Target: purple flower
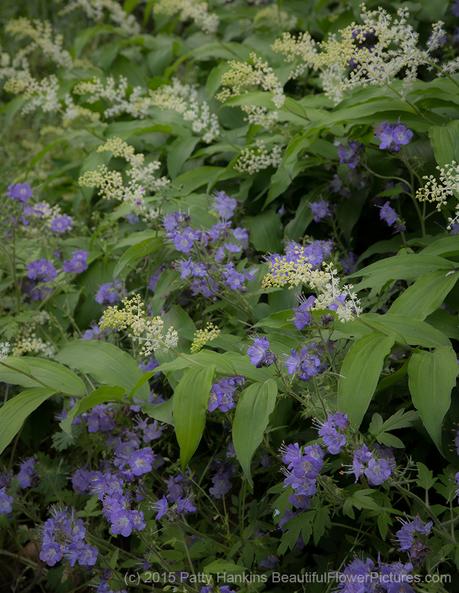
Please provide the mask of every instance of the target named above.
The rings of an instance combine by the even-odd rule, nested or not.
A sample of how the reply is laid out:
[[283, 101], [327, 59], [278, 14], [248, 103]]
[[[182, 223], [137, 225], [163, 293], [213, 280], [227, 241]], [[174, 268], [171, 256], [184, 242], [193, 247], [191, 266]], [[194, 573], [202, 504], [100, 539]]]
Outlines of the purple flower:
[[59, 215], [52, 219], [50, 223], [50, 227], [51, 231], [59, 234], [63, 234], [71, 229], [73, 225], [73, 220], [69, 215], [63, 214], [65, 215]]
[[233, 473], [233, 469], [231, 465], [223, 463], [220, 463], [216, 472], [212, 477], [212, 487], [210, 487], [209, 492], [213, 498], [218, 499], [224, 498], [224, 497], [231, 489], [232, 485], [231, 480]]
[[347, 440], [344, 431], [348, 428], [349, 423], [347, 415], [339, 412], [329, 415], [325, 422], [320, 425], [319, 434], [322, 438], [328, 452], [334, 455], [339, 454], [341, 450], [346, 444]]
[[235, 265], [231, 262], [223, 266], [222, 275], [223, 279], [226, 286], [233, 290], [242, 292], [246, 290], [245, 282], [253, 278], [251, 272], [242, 273], [236, 270]]
[[265, 569], [269, 570], [273, 569], [277, 566], [279, 562], [279, 558], [274, 555], [270, 555], [260, 560], [259, 565], [259, 567]]
[[81, 519], [76, 519], [73, 510], [65, 510], [61, 511], [54, 511], [53, 516], [46, 521], [43, 526], [40, 555], [40, 559], [51, 567], [58, 563], [64, 557], [68, 558], [70, 565], [73, 566], [77, 563], [83, 566], [94, 566], [97, 560], [98, 550], [85, 542], [86, 530]]
[[400, 562], [396, 562], [389, 564], [380, 564], [379, 584], [382, 586], [385, 593], [415, 593], [414, 590], [409, 583], [413, 582], [411, 575], [413, 567], [412, 563], [403, 564]]
[[111, 406], [108, 404], [100, 404], [95, 406], [89, 411], [81, 415], [81, 417], [87, 424], [87, 429], [89, 433], [104, 432], [111, 432], [116, 426], [113, 416], [113, 412]]
[[269, 340], [265, 337], [258, 337], [253, 339], [252, 345], [248, 347], [247, 354], [249, 357], [251, 363], [258, 368], [262, 366], [268, 366], [274, 363], [275, 359], [275, 355], [270, 351], [270, 344]]
[[350, 274], [355, 271], [356, 267], [357, 258], [355, 254], [356, 253], [350, 252], [339, 260], [345, 274]]
[[456, 496], [459, 500], [459, 472], [457, 472], [455, 476], [456, 486], [457, 484], [458, 488], [455, 493]]
[[398, 215], [395, 210], [391, 207], [389, 202], [386, 201], [380, 210], [380, 219], [386, 222], [389, 226], [393, 226], [396, 222], [398, 218]]
[[401, 123], [392, 124], [388, 122], [382, 122], [375, 130], [375, 134], [380, 141], [379, 148], [382, 150], [389, 150], [394, 152], [398, 152], [402, 145], [407, 145], [411, 140], [413, 136], [413, 132]]
[[166, 233], [170, 233], [178, 229], [180, 225], [188, 220], [188, 216], [181, 212], [176, 212], [165, 215], [163, 221], [163, 225]]
[[92, 483], [92, 479], [95, 474], [91, 471], [83, 468], [79, 468], [73, 473], [71, 478], [73, 490], [78, 494], [82, 494], [89, 493], [91, 489]]
[[309, 203], [309, 206], [315, 222], [319, 222], [325, 218], [329, 217], [331, 215], [331, 211], [329, 206], [329, 202], [325, 200], [321, 200]]
[[231, 219], [237, 206], [237, 200], [228, 196], [225, 192], [221, 191], [216, 193], [214, 200], [214, 210], [219, 214], [220, 218], [226, 221]]
[[205, 278], [208, 274], [207, 269], [205, 264], [200, 262], [194, 262], [190, 257], [186, 260], [180, 260], [177, 262], [180, 273], [181, 279], [194, 278]]
[[451, 11], [454, 16], [459, 17], [459, 0], [454, 0], [454, 1], [451, 6]]
[[77, 250], [73, 252], [71, 258], [63, 261], [63, 268], [64, 272], [69, 273], [74, 273], [78, 274], [84, 272], [88, 267], [88, 263], [87, 261], [89, 254], [86, 250]]
[[340, 163], [347, 165], [351, 169], [356, 169], [360, 162], [360, 154], [362, 150], [363, 146], [361, 143], [355, 141], [351, 141], [347, 144], [338, 144], [338, 154]]
[[82, 336], [83, 341], [84, 340], [91, 340], [100, 338], [102, 335], [102, 331], [97, 324], [93, 324], [90, 329], [86, 330], [85, 331]]
[[95, 297], [96, 302], [100, 304], [114, 304], [120, 301], [124, 291], [122, 282], [119, 280], [115, 280], [114, 282], [103, 283], [99, 287]]
[[168, 500], [167, 500], [166, 496], [163, 496], [162, 498], [157, 501], [154, 505], [154, 507], [157, 512], [156, 517], [155, 515], [155, 520], [159, 521], [160, 520], [165, 516], [166, 516], [169, 510]]
[[36, 463], [36, 459], [34, 457], [30, 457], [22, 462], [20, 465], [19, 470], [17, 477], [19, 485], [21, 489], [29, 488], [32, 484], [33, 481], [36, 476], [35, 467]]
[[55, 279], [57, 275], [57, 271], [53, 263], [45, 258], [40, 258], [42, 259], [35, 260], [27, 264], [27, 276], [30, 280], [34, 280], [44, 282], [49, 282]]
[[307, 299], [303, 300], [300, 304], [294, 311], [294, 324], [297, 329], [300, 330], [309, 325], [310, 325], [312, 318], [310, 311], [313, 306], [314, 306], [316, 299], [314, 296], [309, 296]]
[[168, 235], [174, 244], [177, 251], [188, 254], [192, 249], [195, 243], [200, 237], [200, 233], [192, 228], [188, 226], [181, 230], [177, 230], [172, 232]]
[[377, 456], [375, 456], [375, 452], [370, 451], [366, 445], [362, 445], [354, 451], [352, 468], [356, 481], [360, 476], [365, 475], [370, 485], [374, 486], [381, 485], [390, 477], [395, 466], [395, 461], [392, 453], [390, 449], [380, 447], [376, 450]]
[[234, 396], [236, 389], [240, 386], [244, 384], [245, 380], [243, 376], [236, 376], [232, 377], [225, 377], [212, 385], [208, 406], [208, 411], [212, 412], [218, 409], [223, 412], [226, 412], [235, 407]]
[[32, 196], [32, 190], [31, 186], [27, 183], [18, 183], [16, 184], [12, 184], [8, 186], [7, 195], [14, 200], [22, 203], [26, 203]]
[[347, 565], [340, 575], [339, 581], [340, 583], [336, 591], [340, 593], [374, 593], [373, 573], [374, 563], [371, 559], [362, 560], [358, 559], [354, 559], [351, 563]]
[[12, 511], [13, 500], [14, 500], [12, 496], [8, 495], [4, 486], [0, 490], [0, 516], [5, 515], [9, 515]]
[[289, 499], [293, 506], [299, 509], [305, 509], [309, 507], [310, 499], [317, 491], [316, 480], [323, 466], [324, 453], [319, 445], [312, 445], [301, 448], [298, 443], [295, 443], [281, 448], [282, 460], [286, 467], [282, 470], [285, 475], [284, 483], [284, 487], [291, 487], [295, 493]]
[[301, 380], [306, 381], [318, 374], [322, 371], [323, 367], [320, 357], [318, 355], [317, 344], [313, 342], [304, 347], [299, 351], [292, 349], [290, 354], [285, 363], [289, 375], [297, 374]]
[[[402, 527], [395, 533], [399, 543], [399, 550], [407, 552], [413, 561], [421, 561], [424, 559], [427, 548], [424, 541], [431, 532], [433, 524], [432, 521], [424, 523], [418, 515], [411, 521], [402, 521]], [[424, 536], [422, 539], [415, 536]]]
[[135, 451], [131, 453], [128, 459], [128, 464], [131, 470], [133, 475], [137, 477], [143, 475], [152, 471], [152, 467], [154, 456], [152, 449], [148, 447], [146, 447]]

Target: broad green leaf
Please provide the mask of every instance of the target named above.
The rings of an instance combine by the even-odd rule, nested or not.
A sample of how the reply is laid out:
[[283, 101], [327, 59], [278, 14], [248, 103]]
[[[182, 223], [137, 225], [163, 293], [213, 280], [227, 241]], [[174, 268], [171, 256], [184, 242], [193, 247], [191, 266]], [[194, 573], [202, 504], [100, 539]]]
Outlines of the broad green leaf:
[[451, 256], [455, 256], [459, 254], [459, 235], [448, 235], [434, 241], [425, 247], [421, 252], [421, 254], [437, 255], [446, 257]]
[[173, 398], [171, 398], [159, 404], [144, 403], [140, 402], [139, 404], [143, 412], [144, 412], [149, 416], [154, 419], [167, 424], [174, 425], [172, 413], [172, 408]]
[[347, 414], [355, 429], [359, 427], [368, 408], [376, 388], [384, 363], [385, 358], [390, 352], [395, 341], [392, 336], [386, 336], [378, 332], [374, 332], [356, 341], [349, 349], [342, 364], [338, 386], [338, 408]]
[[413, 280], [420, 276], [434, 271], [443, 270], [447, 271], [454, 269], [455, 264], [441, 257], [427, 254], [400, 254], [376, 262], [350, 275], [350, 277], [365, 277], [355, 288], [359, 290], [366, 288], [381, 288], [387, 281], [402, 280]]
[[233, 443], [237, 457], [242, 467], [245, 476], [251, 486], [253, 484], [250, 467], [252, 458], [256, 450], [262, 441], [264, 433], [268, 425], [270, 415], [274, 409], [277, 396], [277, 386], [274, 380], [271, 379], [262, 383], [254, 383], [244, 390], [241, 394], [236, 408], [232, 432]]
[[258, 251], [267, 252], [273, 252], [281, 249], [282, 226], [280, 216], [272, 210], [269, 210], [252, 217], [246, 217], [243, 221], [244, 226], [248, 228], [249, 232], [250, 241]]
[[409, 387], [414, 407], [418, 410], [421, 419], [427, 431], [439, 450], [441, 451], [441, 442], [442, 422], [451, 404], [451, 392], [456, 383], [458, 368], [456, 353], [449, 347], [442, 347], [430, 352], [420, 351], [413, 353], [408, 366]]
[[103, 385], [97, 388], [91, 393], [77, 401], [77, 402], [69, 412], [64, 420], [60, 423], [61, 429], [68, 433], [71, 432], [71, 427], [74, 419], [79, 415], [91, 409], [97, 405], [108, 402], [117, 402], [121, 400], [127, 391], [123, 387]]
[[396, 315], [389, 313], [381, 315], [369, 313], [360, 316], [359, 320], [376, 330], [384, 334], [391, 335], [398, 343], [418, 346], [422, 346], [427, 348], [441, 346], [446, 346], [450, 344], [449, 340], [444, 334], [425, 322], [418, 319], [414, 319], [407, 315]]
[[198, 137], [190, 135], [185, 136], [180, 136], [171, 143], [167, 150], [167, 165], [169, 174], [172, 179], [175, 179], [180, 172], [185, 162], [189, 158], [199, 141]]
[[151, 237], [153, 238], [148, 238], [136, 244], [129, 247], [123, 254], [117, 263], [113, 271], [114, 276], [119, 276], [128, 271], [128, 269], [133, 267], [143, 258], [159, 251], [163, 245], [162, 239], [158, 237]]
[[27, 417], [45, 401], [57, 392], [52, 389], [41, 387], [35, 387], [24, 391], [10, 399], [0, 407], [0, 456], [19, 431]]
[[459, 273], [453, 272], [435, 271], [420, 277], [397, 298], [392, 304], [389, 310], [390, 314], [406, 315], [416, 319], [424, 320], [429, 315], [439, 308], [448, 294], [452, 289], [456, 283], [459, 277]]
[[204, 368], [191, 368], [186, 371], [175, 389], [172, 404], [172, 412], [176, 435], [180, 448], [180, 458], [182, 469], [186, 466], [196, 450], [202, 437], [205, 425], [209, 396], [215, 369], [212, 365]]
[[23, 356], [25, 357], [8, 357], [0, 362], [0, 381], [25, 387], [45, 387], [50, 388], [57, 392], [75, 396], [81, 396], [85, 394], [86, 390], [84, 382], [72, 371], [66, 367], [54, 361], [33, 357]]
[[[136, 362], [130, 355], [111, 344], [97, 341], [78, 340], [69, 343], [59, 352], [56, 359], [72, 367], [90, 375], [100, 383], [122, 387], [128, 391], [134, 388], [143, 375]], [[139, 386], [138, 395], [147, 397], [149, 392], [148, 383]]]
[[434, 154], [438, 165], [443, 166], [454, 161], [459, 162], [459, 121], [454, 120], [443, 126], [434, 126], [429, 130], [429, 134], [434, 151]]

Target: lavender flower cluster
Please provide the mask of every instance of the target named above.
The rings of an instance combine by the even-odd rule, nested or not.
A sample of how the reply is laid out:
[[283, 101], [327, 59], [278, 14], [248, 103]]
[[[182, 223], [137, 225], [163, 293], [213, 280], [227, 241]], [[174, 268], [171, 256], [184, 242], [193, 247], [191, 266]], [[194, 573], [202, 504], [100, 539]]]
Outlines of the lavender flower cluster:
[[214, 199], [213, 208], [220, 220], [210, 228], [206, 230], [197, 229], [190, 226], [188, 216], [180, 211], [165, 216], [163, 225], [167, 236], [177, 251], [191, 256], [186, 259], [177, 260], [176, 265], [182, 279], [188, 281], [193, 295], [201, 295], [207, 298], [214, 298], [220, 289], [226, 289], [241, 292], [246, 290], [248, 282], [254, 278], [255, 272], [236, 265], [233, 259], [241, 256], [248, 245], [248, 233], [246, 229], [239, 227], [233, 227], [231, 221], [237, 206], [237, 201], [223, 192], [218, 192]]

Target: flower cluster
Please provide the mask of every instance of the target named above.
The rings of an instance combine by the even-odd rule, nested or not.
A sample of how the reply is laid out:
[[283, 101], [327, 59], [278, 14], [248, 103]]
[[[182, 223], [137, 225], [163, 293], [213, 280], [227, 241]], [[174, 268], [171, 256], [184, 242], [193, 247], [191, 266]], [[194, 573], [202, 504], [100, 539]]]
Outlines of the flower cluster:
[[100, 330], [108, 329], [119, 331], [125, 331], [134, 343], [140, 346], [140, 352], [143, 357], [149, 358], [154, 351], [163, 351], [172, 349], [176, 347], [178, 342], [178, 335], [175, 329], [171, 327], [166, 329], [164, 325], [164, 321], [160, 316], [152, 317], [148, 317], [145, 306], [138, 294], [132, 297], [123, 299], [122, 303], [122, 307], [115, 306], [106, 308], [99, 323]]
[[328, 36], [323, 42], [316, 42], [307, 31], [296, 36], [286, 33], [273, 44], [274, 51], [283, 55], [287, 62], [292, 64], [292, 77], [299, 77], [307, 68], [319, 73], [325, 94], [338, 104], [347, 90], [363, 86], [376, 85], [388, 85], [400, 74], [408, 82], [415, 79], [421, 66], [435, 62], [435, 58], [432, 54], [438, 47], [439, 32], [441, 28], [438, 24], [433, 27], [434, 33], [425, 50], [419, 47], [419, 35], [409, 23], [409, 14], [407, 8], [399, 8], [396, 15], [392, 16], [384, 9], [369, 10], [362, 4], [361, 11], [361, 23], [353, 23]]
[[137, 214], [148, 220], [155, 219], [158, 214], [157, 209], [151, 206], [145, 198], [148, 193], [155, 193], [160, 191], [168, 185], [169, 181], [166, 177], [158, 177], [157, 172], [161, 166], [160, 161], [153, 161], [146, 163], [143, 153], [136, 154], [133, 148], [120, 138], [114, 137], [98, 147], [97, 152], [111, 152], [113, 156], [123, 158], [129, 165], [126, 171], [127, 184], [124, 183], [122, 174], [118, 171], [109, 170], [104, 164], [95, 169], [87, 171], [78, 179], [81, 187], [97, 187], [102, 198], [124, 202]]
[[151, 92], [150, 97], [151, 105], [176, 112], [182, 116], [185, 122], [190, 122], [192, 130], [195, 134], [200, 135], [205, 143], [211, 143], [219, 137], [220, 133], [220, 128], [217, 115], [210, 111], [209, 104], [200, 98], [196, 87], [188, 84], [185, 84], [174, 78], [170, 85], [163, 86], [156, 90]]
[[413, 132], [400, 122], [396, 123], [383, 122], [375, 128], [375, 136], [380, 140], [379, 148], [382, 150], [388, 150], [394, 152], [399, 152], [402, 145], [408, 145], [413, 137]]
[[60, 14], [67, 14], [77, 9], [83, 10], [87, 17], [98, 22], [102, 21], [106, 16], [127, 35], [135, 35], [140, 33], [140, 28], [136, 19], [132, 14], [128, 14], [116, 0], [70, 0], [60, 12]]
[[[222, 90], [217, 94], [217, 99], [223, 102], [227, 101], [231, 98], [240, 96], [252, 91], [260, 89], [271, 94], [274, 109], [280, 109], [285, 101], [283, 86], [278, 77], [268, 63], [252, 52], [246, 62], [236, 61], [230, 61], [228, 70], [223, 73], [221, 81]], [[240, 107], [246, 115], [249, 122], [269, 128], [278, 120], [278, 113], [263, 106], [248, 103]]]
[[209, 322], [204, 329], [197, 330], [194, 334], [192, 343], [190, 347], [190, 351], [192, 354], [198, 352], [208, 343], [217, 338], [220, 334], [220, 329], [214, 324]]
[[303, 510], [309, 508], [311, 497], [317, 492], [317, 478], [322, 469], [324, 461], [324, 453], [322, 449], [319, 445], [312, 445], [301, 447], [297, 442], [286, 446], [281, 449], [282, 456], [282, 460], [286, 467], [282, 468], [283, 473], [285, 474], [284, 487], [289, 487], [294, 491], [289, 500], [295, 508]]
[[[340, 320], [347, 321], [360, 314], [361, 310], [359, 301], [351, 285], [341, 285], [337, 271], [329, 264], [323, 263], [325, 258], [330, 256], [333, 245], [330, 241], [315, 241], [305, 246], [291, 241], [287, 246], [284, 255], [274, 254], [268, 258], [269, 272], [264, 276], [262, 285], [266, 288], [287, 286], [294, 287], [303, 285], [307, 286], [316, 293], [314, 302], [309, 301], [308, 310], [328, 310], [335, 311]], [[323, 269], [318, 269], [321, 265]]]
[[267, 148], [265, 141], [258, 138], [253, 146], [244, 147], [238, 155], [235, 165], [236, 170], [242, 173], [246, 173], [249, 175], [253, 175], [270, 167], [277, 168], [281, 162], [282, 152], [282, 147], [276, 143], [271, 147]]
[[269, 366], [275, 362], [276, 358], [274, 354], [270, 349], [270, 344], [269, 340], [265, 337], [257, 337], [253, 339], [253, 340], [247, 351], [247, 354], [251, 363], [258, 368], [262, 366]]
[[196, 508], [193, 501], [193, 496], [191, 492], [189, 483], [186, 477], [182, 474], [178, 474], [167, 479], [166, 483], [167, 487], [167, 491], [165, 495], [154, 504], [157, 512], [156, 517], [157, 522], [165, 517], [171, 520], [178, 515], [184, 515], [196, 512]]
[[181, 212], [176, 212], [166, 215], [163, 222], [164, 229], [167, 237], [173, 244], [176, 250], [191, 257], [176, 261], [175, 265], [179, 272], [181, 279], [189, 281], [191, 290], [193, 295], [202, 295], [207, 298], [214, 298], [220, 289], [226, 289], [239, 292], [245, 292], [247, 282], [254, 278], [255, 271], [251, 269], [245, 270], [240, 263], [237, 267], [231, 259], [241, 256], [248, 243], [248, 233], [246, 229], [239, 227], [233, 227], [231, 222], [237, 202], [223, 192], [219, 192], [214, 196], [213, 210], [219, 216], [219, 221], [208, 229], [198, 229], [191, 226], [189, 217]]
[[[447, 204], [448, 199], [454, 195], [459, 189], [459, 165], [454, 161], [443, 166], [438, 166], [437, 169], [439, 172], [438, 178], [432, 175], [423, 177], [425, 184], [416, 191], [416, 198], [421, 202], [429, 202], [435, 204], [438, 211]], [[449, 218], [449, 230], [459, 219], [459, 206], [456, 206], [456, 213], [454, 218]]]
[[326, 448], [329, 453], [334, 455], [339, 454], [347, 442], [347, 440], [345, 432], [349, 425], [348, 415], [338, 412], [328, 416], [326, 420], [319, 425], [319, 434], [323, 441]]
[[414, 575], [412, 575], [413, 566], [409, 563], [405, 564], [401, 562], [385, 563], [381, 562], [377, 565], [369, 558], [363, 560], [356, 558], [347, 565], [339, 575], [339, 585], [334, 591], [338, 593], [381, 593], [414, 593], [414, 589], [411, 585], [414, 580]]
[[385, 482], [392, 474], [395, 467], [395, 461], [391, 449], [387, 448], [379, 447], [372, 451], [365, 444], [354, 450], [352, 465], [352, 471], [357, 481], [363, 474], [367, 479], [369, 484], [373, 486], [378, 486]]
[[231, 377], [225, 377], [216, 382], [212, 386], [208, 406], [208, 411], [212, 412], [218, 409], [222, 412], [226, 412], [235, 407], [234, 396], [237, 389], [244, 384], [245, 378], [241, 376], [235, 376]]
[[219, 21], [218, 16], [210, 12], [207, 2], [200, 0], [158, 0], [155, 6], [156, 13], [160, 15], [171, 16], [177, 15], [181, 22], [192, 21], [201, 29], [205, 32], [210, 33], [214, 33], [218, 30]]
[[390, 227], [394, 227], [395, 232], [401, 232], [405, 231], [405, 225], [403, 221], [391, 205], [389, 201], [386, 201], [380, 208], [379, 216], [381, 220], [385, 222]]
[[64, 558], [66, 558], [72, 568], [76, 564], [89, 567], [94, 566], [97, 560], [98, 552], [97, 548], [91, 545], [86, 542], [86, 529], [82, 520], [75, 517], [75, 511], [67, 509], [61, 510], [53, 509], [52, 516], [43, 525], [40, 554], [40, 559], [49, 566], [54, 566]]
[[426, 538], [431, 532], [433, 524], [432, 521], [424, 523], [418, 515], [411, 521], [402, 521], [402, 525], [401, 529], [397, 531], [396, 536], [399, 543], [399, 550], [402, 551], [407, 552], [413, 562], [419, 562], [423, 560], [427, 551], [427, 548], [424, 540], [418, 537], [419, 536]]

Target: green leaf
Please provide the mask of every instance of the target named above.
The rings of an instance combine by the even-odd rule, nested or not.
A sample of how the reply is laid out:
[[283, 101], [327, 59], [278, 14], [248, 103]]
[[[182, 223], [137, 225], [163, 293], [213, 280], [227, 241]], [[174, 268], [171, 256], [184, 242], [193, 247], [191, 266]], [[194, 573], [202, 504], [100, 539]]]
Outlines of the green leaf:
[[83, 398], [79, 399], [75, 406], [69, 411], [65, 419], [60, 424], [63, 431], [70, 433], [73, 420], [79, 415], [89, 410], [97, 405], [108, 402], [116, 402], [122, 399], [126, 392], [124, 388], [116, 386], [101, 386]]
[[139, 404], [143, 412], [152, 418], [159, 421], [173, 426], [174, 423], [172, 413], [173, 398], [171, 398], [159, 404], [141, 403]]
[[180, 136], [173, 141], [169, 146], [167, 152], [167, 165], [170, 177], [174, 180], [180, 172], [185, 162], [189, 158], [199, 141], [199, 137], [188, 135], [186, 136]]
[[207, 407], [215, 369], [212, 365], [204, 368], [189, 368], [183, 375], [174, 392], [172, 407], [172, 412], [177, 440], [180, 447], [180, 457], [182, 468], [186, 466], [199, 445], [205, 426]]
[[258, 251], [267, 252], [273, 252], [281, 249], [282, 227], [280, 217], [276, 212], [269, 210], [252, 217], [247, 217], [243, 219], [244, 226], [248, 228], [249, 232], [250, 241]]
[[381, 315], [371, 313], [360, 316], [359, 320], [378, 331], [393, 337], [398, 343], [405, 344], [423, 346], [427, 348], [442, 346], [446, 346], [450, 344], [449, 340], [444, 334], [425, 322], [418, 319], [413, 319], [409, 316], [405, 315], [395, 315], [388, 313]]
[[73, 371], [54, 361], [33, 357], [23, 356], [25, 357], [8, 357], [0, 362], [0, 381], [25, 387], [46, 387], [68, 395], [81, 396], [86, 393], [85, 384]]
[[350, 275], [350, 277], [359, 277], [363, 276], [364, 280], [354, 287], [359, 290], [369, 287], [379, 289], [387, 282], [393, 280], [413, 280], [420, 276], [430, 272], [441, 270], [447, 271], [454, 268], [455, 264], [441, 257], [428, 254], [401, 254], [375, 262]]
[[446, 257], [459, 255], [459, 235], [449, 235], [440, 238], [434, 241], [425, 247], [421, 252], [421, 254], [438, 255]]
[[395, 341], [394, 337], [375, 332], [356, 340], [347, 353], [342, 364], [338, 386], [338, 408], [347, 414], [354, 427], [358, 428], [368, 408], [376, 388], [383, 366], [385, 358], [390, 352]]
[[120, 276], [128, 268], [132, 268], [143, 258], [159, 251], [163, 245], [162, 239], [158, 237], [151, 237], [153, 238], [148, 238], [136, 244], [129, 247], [123, 254], [116, 265], [113, 272], [114, 276]]
[[274, 380], [270, 379], [262, 383], [254, 383], [244, 390], [241, 394], [236, 408], [232, 431], [232, 437], [236, 455], [241, 465], [246, 478], [252, 487], [253, 483], [251, 476], [250, 466], [252, 458], [256, 450], [262, 441], [264, 433], [268, 425], [270, 415], [273, 411], [275, 406], [277, 395], [277, 385]]
[[433, 148], [436, 161], [437, 161], [438, 165], [443, 166], [454, 161], [459, 162], [459, 121], [455, 120], [443, 126], [434, 126], [429, 130], [429, 134]]
[[458, 368], [457, 358], [453, 349], [449, 347], [441, 347], [432, 352], [415, 352], [411, 357], [408, 367], [409, 387], [414, 407], [418, 410], [421, 419], [427, 431], [439, 450], [441, 451], [441, 440], [442, 422], [451, 404], [451, 392], [456, 383]]
[[442, 271], [435, 271], [420, 277], [397, 298], [392, 304], [389, 310], [390, 314], [406, 315], [416, 319], [424, 320], [429, 315], [439, 308], [448, 294], [452, 289], [456, 283], [459, 277], [459, 273], [446, 273]]
[[417, 486], [426, 490], [428, 490], [435, 485], [436, 480], [433, 476], [433, 472], [426, 467], [423, 463], [419, 462], [416, 464], [418, 471], [418, 478], [416, 482]]
[[[122, 387], [128, 391], [134, 388], [141, 379], [143, 375], [136, 362], [130, 355], [113, 345], [105, 342], [78, 340], [67, 344], [59, 353], [56, 359], [68, 365], [92, 376], [100, 383]], [[147, 397], [149, 393], [149, 387], [146, 382], [138, 388], [138, 395]]]
[[45, 401], [57, 392], [52, 389], [41, 387], [36, 387], [24, 391], [10, 399], [0, 407], [0, 456], [19, 431], [27, 417]]
[[202, 571], [206, 574], [242, 574], [246, 571], [245, 567], [236, 564], [230, 561], [222, 559], [218, 559], [206, 565]]

